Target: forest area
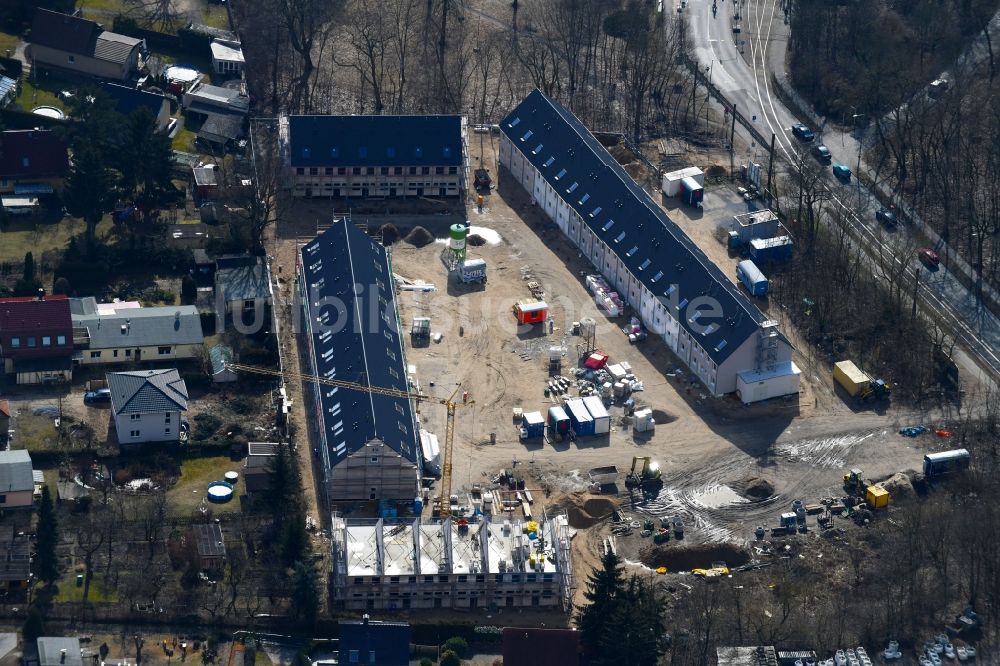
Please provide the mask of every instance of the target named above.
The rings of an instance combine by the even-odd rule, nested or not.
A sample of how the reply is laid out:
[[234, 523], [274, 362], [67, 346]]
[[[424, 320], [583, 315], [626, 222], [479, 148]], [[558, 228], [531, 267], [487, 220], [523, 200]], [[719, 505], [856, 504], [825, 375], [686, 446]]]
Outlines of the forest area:
[[[901, 209], [913, 211], [993, 286], [1000, 284], [1000, 157], [995, 147], [1000, 144], [1000, 93], [996, 45], [986, 27], [1000, 6], [996, 0], [966, 0], [942, 3], [932, 0], [840, 3], [800, 0], [793, 4], [789, 61], [794, 86], [823, 114], [838, 122], [856, 114], [863, 116], [861, 124], [868, 127], [865, 158], [878, 180], [888, 185]], [[948, 84], [943, 94], [929, 94], [924, 87], [944, 74]], [[978, 41], [977, 49], [963, 58], [963, 52]]]
[[232, 4], [240, 32], [254, 37], [244, 43], [249, 85], [257, 99], [259, 113], [293, 112], [308, 113], [462, 113], [475, 123], [496, 122], [534, 87], [558, 99], [595, 130], [624, 131], [634, 141], [691, 131], [696, 125], [691, 103], [691, 78], [681, 60], [687, 48], [681, 21], [666, 20], [651, 0], [540, 0], [535, 2], [487, 3], [458, 0], [297, 0], [239, 0]]

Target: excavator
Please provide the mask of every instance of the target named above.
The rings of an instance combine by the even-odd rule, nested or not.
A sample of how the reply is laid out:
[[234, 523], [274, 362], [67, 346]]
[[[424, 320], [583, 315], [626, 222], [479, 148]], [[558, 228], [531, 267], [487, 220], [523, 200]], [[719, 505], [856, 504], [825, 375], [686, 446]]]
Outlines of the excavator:
[[[644, 490], [658, 490], [662, 485], [661, 473], [658, 463], [652, 461], [650, 457], [642, 457], [634, 456], [632, 462], [630, 471], [626, 478], [626, 487], [632, 489], [642, 488]], [[637, 472], [637, 464], [642, 463]]]

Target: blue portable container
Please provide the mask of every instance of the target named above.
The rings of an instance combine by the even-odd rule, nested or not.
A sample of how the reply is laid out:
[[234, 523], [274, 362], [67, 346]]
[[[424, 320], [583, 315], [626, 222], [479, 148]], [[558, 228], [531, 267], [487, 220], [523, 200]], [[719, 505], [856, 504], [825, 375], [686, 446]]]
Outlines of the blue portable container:
[[750, 257], [758, 266], [770, 263], [775, 263], [785, 261], [791, 258], [793, 247], [793, 242], [790, 236], [780, 236], [775, 238], [765, 239], [753, 239], [750, 243]]
[[595, 434], [595, 425], [594, 420], [581, 399], [574, 399], [566, 402], [565, 407], [571, 421], [573, 429], [577, 436], [589, 436]]
[[554, 406], [549, 408], [548, 413], [548, 425], [551, 432], [561, 435], [567, 435], [571, 426], [571, 421], [565, 410], [560, 406]]
[[544, 436], [545, 421], [540, 412], [529, 412], [523, 414], [522, 427], [525, 429], [527, 438], [539, 438]]
[[765, 296], [768, 292], [769, 283], [767, 279], [763, 274], [751, 260], [743, 260], [737, 266], [736, 274], [739, 280], [753, 296]]

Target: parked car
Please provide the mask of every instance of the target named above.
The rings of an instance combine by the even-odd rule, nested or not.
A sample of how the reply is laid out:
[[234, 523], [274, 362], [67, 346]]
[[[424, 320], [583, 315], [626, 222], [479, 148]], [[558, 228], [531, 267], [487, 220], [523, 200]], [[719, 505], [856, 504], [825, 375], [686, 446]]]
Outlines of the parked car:
[[815, 134], [808, 126], [801, 124], [792, 126], [792, 134], [801, 141], [805, 143], [812, 142], [815, 138]]
[[828, 148], [825, 145], [821, 144], [813, 147], [812, 153], [819, 162], [823, 164], [831, 164], [832, 156]]
[[940, 258], [936, 251], [930, 248], [921, 248], [917, 254], [918, 258], [927, 268], [936, 269], [940, 266]]
[[881, 208], [875, 213], [876, 220], [885, 224], [888, 226], [893, 227], [897, 225], [898, 219], [893, 209]]
[[840, 164], [834, 164], [832, 167], [833, 174], [839, 179], [846, 182], [849, 182], [851, 178], [851, 170], [846, 165]]
[[92, 391], [87, 391], [84, 395], [84, 403], [88, 404], [111, 403], [111, 392], [109, 388], [102, 388]]

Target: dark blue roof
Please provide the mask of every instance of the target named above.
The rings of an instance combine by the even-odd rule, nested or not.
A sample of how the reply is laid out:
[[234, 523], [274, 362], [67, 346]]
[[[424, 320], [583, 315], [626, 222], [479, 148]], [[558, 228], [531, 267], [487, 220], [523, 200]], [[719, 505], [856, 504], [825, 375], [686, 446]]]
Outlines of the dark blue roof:
[[[356, 663], [379, 666], [410, 666], [410, 657], [411, 630], [409, 624], [394, 622], [381, 622], [372, 620], [354, 621], [341, 620], [338, 624], [338, 641], [339, 663], [344, 664]], [[358, 651], [358, 660], [354, 663], [350, 659], [350, 651]], [[374, 651], [374, 662], [369, 658]]]
[[292, 167], [365, 166], [458, 166], [463, 165], [463, 150], [461, 115], [362, 116], [301, 115], [289, 117], [289, 159]]
[[[349, 222], [340, 220], [302, 249], [303, 272], [309, 296], [309, 323], [318, 375], [375, 387], [408, 390], [405, 361], [398, 323], [393, 281], [387, 250]], [[418, 433], [410, 400], [321, 385], [322, 423], [333, 466], [376, 437], [411, 462], [419, 464]]]
[[103, 83], [101, 87], [115, 103], [115, 111], [127, 116], [140, 107], [148, 108], [154, 117], [158, 116], [166, 98], [161, 95], [113, 83]]
[[[757, 330], [766, 317], [667, 215], [572, 113], [536, 89], [505, 117], [501, 124], [501, 130], [545, 179], [580, 216], [596, 236], [605, 242], [644, 286], [663, 301], [679, 305], [682, 313], [672, 306], [671, 313], [715, 362], [720, 364]], [[712, 297], [722, 308], [722, 317], [712, 318], [694, 313], [704, 308], [693, 302], [700, 296]]]

